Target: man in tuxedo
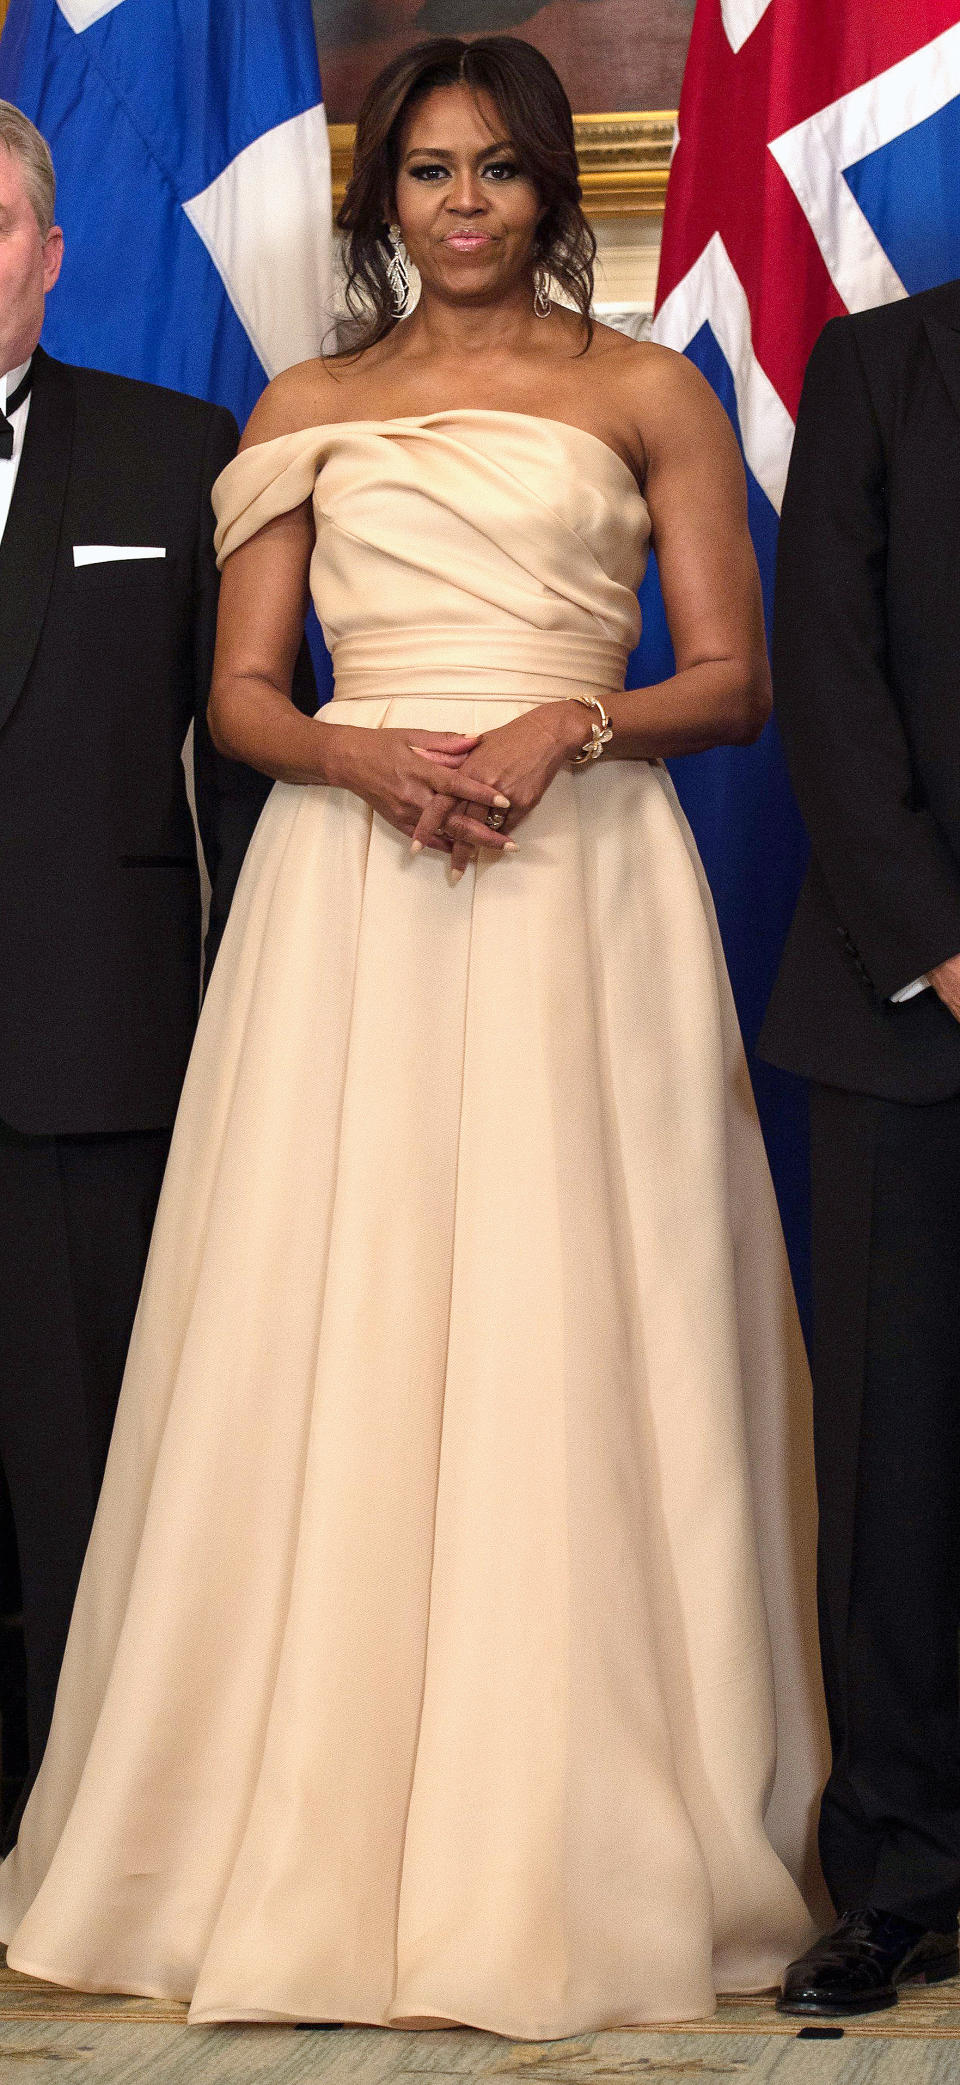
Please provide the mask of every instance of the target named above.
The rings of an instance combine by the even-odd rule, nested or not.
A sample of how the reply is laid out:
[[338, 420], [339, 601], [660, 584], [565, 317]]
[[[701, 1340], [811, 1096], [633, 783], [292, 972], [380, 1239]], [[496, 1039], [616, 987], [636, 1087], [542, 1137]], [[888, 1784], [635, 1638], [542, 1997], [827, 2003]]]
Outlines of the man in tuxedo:
[[[237, 427], [227, 411], [166, 390], [53, 361], [38, 345], [46, 296], [58, 278], [63, 240], [53, 223], [54, 177], [47, 145], [21, 112], [0, 101], [0, 1454], [12, 1505], [22, 1577], [31, 1772], [42, 1755], [74, 1594], [100, 1484], [173, 1121], [197, 1016], [201, 967], [201, 882], [181, 754], [191, 720], [196, 811], [212, 893], [206, 960], [210, 964], [268, 781], [216, 755], [204, 724], [218, 605], [210, 487], [236, 449]], [[298, 691], [305, 708], [316, 707], [307, 672]]]
[[839, 2015], [891, 2005], [903, 1980], [956, 1974], [960, 1861], [960, 281], [878, 310], [830, 322], [808, 365], [782, 518], [774, 635], [774, 694], [797, 796], [813, 851], [761, 1040], [765, 1056], [810, 1080], [815, 1324], [814, 1416], [820, 1515], [819, 1581], [822, 1655], [834, 1757], [821, 1811], [821, 1858], [841, 1923], [788, 1972], [781, 2004], [788, 2012]]

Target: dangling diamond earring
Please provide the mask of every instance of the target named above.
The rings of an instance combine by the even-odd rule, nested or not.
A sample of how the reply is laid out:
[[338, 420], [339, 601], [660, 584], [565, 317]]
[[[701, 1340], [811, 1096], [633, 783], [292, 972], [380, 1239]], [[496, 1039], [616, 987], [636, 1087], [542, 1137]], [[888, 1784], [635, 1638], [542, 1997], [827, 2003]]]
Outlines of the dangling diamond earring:
[[536, 315], [542, 318], [549, 316], [552, 308], [549, 290], [550, 277], [548, 271], [542, 264], [538, 264], [534, 272], [534, 285], [533, 308]]
[[400, 317], [406, 312], [410, 288], [406, 251], [399, 231], [395, 232], [391, 229], [388, 235], [390, 255], [386, 271], [388, 284], [391, 292], [395, 316]]

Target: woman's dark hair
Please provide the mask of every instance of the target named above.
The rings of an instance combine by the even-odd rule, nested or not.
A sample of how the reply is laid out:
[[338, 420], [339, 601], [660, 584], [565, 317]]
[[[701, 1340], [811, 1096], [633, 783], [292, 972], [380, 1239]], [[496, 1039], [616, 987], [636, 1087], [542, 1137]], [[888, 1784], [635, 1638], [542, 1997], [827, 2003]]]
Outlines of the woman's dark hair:
[[390, 254], [387, 229], [395, 207], [395, 188], [404, 128], [413, 108], [437, 87], [461, 84], [492, 99], [525, 175], [534, 183], [543, 211], [536, 235], [535, 255], [583, 317], [587, 346], [593, 334], [590, 314], [596, 241], [582, 210], [572, 112], [565, 92], [550, 62], [529, 42], [504, 35], [465, 40], [445, 36], [416, 45], [390, 62], [372, 82], [358, 115], [353, 171], [336, 222], [348, 234], [346, 300], [356, 331], [346, 351], [356, 353], [382, 339], [397, 322], [387, 270]]

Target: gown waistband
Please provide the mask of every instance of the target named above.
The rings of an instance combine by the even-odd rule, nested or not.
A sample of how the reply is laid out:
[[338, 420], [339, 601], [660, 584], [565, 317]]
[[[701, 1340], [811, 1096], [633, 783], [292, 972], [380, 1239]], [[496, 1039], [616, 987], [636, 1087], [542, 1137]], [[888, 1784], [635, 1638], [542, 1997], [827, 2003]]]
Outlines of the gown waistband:
[[373, 631], [337, 641], [333, 646], [334, 700], [383, 699], [387, 697], [472, 696], [486, 700], [552, 700], [570, 684], [606, 693], [622, 690], [628, 653], [624, 645], [600, 636], [555, 631], [422, 628], [409, 627], [396, 631]]

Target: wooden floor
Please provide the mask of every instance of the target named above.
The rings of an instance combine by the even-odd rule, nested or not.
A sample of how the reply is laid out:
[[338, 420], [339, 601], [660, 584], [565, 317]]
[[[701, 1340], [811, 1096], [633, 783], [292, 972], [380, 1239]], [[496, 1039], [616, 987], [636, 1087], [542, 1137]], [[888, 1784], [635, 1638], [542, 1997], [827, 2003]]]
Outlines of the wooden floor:
[[185, 2007], [127, 1998], [75, 1994], [19, 1976], [0, 1965], [0, 2079], [88, 2081], [95, 2085], [294, 2085], [322, 2079], [325, 2085], [428, 2085], [475, 2079], [528, 2081], [528, 2085], [609, 2085], [621, 2080], [668, 2085], [684, 2080], [742, 2081], [742, 2085], [950, 2085], [960, 2085], [960, 1981], [905, 1994], [896, 2010], [846, 2024], [843, 2036], [810, 2037], [762, 2000], [723, 2000], [714, 2021], [658, 2030], [596, 2033], [544, 2044], [511, 2041], [465, 2029], [405, 2032], [369, 2028], [185, 2027]]

